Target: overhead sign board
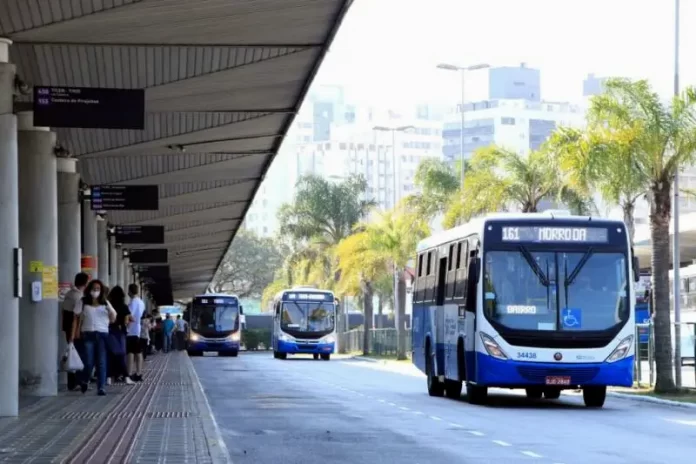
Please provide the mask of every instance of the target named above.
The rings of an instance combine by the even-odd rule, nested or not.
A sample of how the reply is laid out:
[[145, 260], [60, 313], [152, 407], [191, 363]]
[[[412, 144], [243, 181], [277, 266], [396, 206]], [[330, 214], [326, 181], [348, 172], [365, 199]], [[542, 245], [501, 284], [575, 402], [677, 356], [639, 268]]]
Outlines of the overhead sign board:
[[91, 209], [95, 211], [104, 210], [159, 210], [159, 193], [157, 185], [98, 185], [91, 187]]
[[114, 234], [116, 242], [122, 244], [164, 244], [164, 226], [136, 225], [116, 225]]
[[141, 265], [137, 267], [137, 269], [140, 276], [146, 278], [152, 278], [156, 280], [161, 278], [165, 279], [170, 277], [170, 267], [167, 265]]
[[35, 86], [33, 103], [34, 125], [41, 127], [51, 127], [143, 130], [145, 121], [145, 94], [143, 89], [121, 89], [78, 87], [63, 87]]
[[128, 256], [131, 264], [145, 264], [168, 263], [168, 250], [164, 248], [159, 248], [157, 249], [132, 249], [128, 250]]
[[511, 226], [501, 228], [502, 234], [502, 241], [507, 242], [564, 242], [587, 243], [608, 243], [608, 230], [604, 228], [580, 227], [523, 227]]

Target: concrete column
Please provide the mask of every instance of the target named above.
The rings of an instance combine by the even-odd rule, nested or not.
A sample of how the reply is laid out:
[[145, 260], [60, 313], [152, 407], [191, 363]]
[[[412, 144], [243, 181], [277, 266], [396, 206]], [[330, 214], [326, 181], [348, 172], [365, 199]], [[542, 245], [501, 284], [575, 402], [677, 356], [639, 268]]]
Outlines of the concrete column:
[[117, 245], [116, 259], [117, 283], [120, 286], [126, 291], [127, 290], [124, 286], [124, 278], [123, 253], [123, 248], [119, 245]]
[[107, 223], [104, 218], [98, 217], [97, 220], [97, 257], [98, 255], [97, 264], [98, 274], [100, 279], [106, 286], [110, 286], [108, 256], [108, 248]]
[[82, 213], [83, 242], [82, 253], [82, 263], [81, 267], [83, 272], [87, 273], [91, 279], [99, 279], [98, 260], [97, 219], [95, 214], [91, 211], [90, 199], [83, 200]]
[[127, 289], [128, 285], [133, 282], [132, 281], [132, 271], [129, 258], [125, 257], [127, 258], [123, 258], [124, 272], [124, 289], [128, 290]]
[[[20, 244], [24, 254], [23, 277], [27, 289], [20, 301], [20, 344], [19, 385], [23, 394], [34, 396], [56, 396], [58, 389], [57, 381], [58, 341], [59, 330], [56, 305], [58, 298], [58, 235], [57, 162], [53, 152], [57, 136], [47, 128], [33, 127], [33, 112], [18, 113], [19, 189], [19, 216]], [[32, 286], [41, 286], [37, 295], [33, 295]]]
[[120, 285], [118, 279], [117, 264], [118, 266], [117, 253], [121, 250], [117, 250], [116, 246], [115, 237], [111, 236], [108, 240], [109, 240], [109, 281], [112, 286]]
[[[57, 158], [58, 217], [58, 270], [59, 292], [59, 306], [57, 314], [60, 321], [62, 314], [60, 307], [65, 295], [72, 285], [76, 274], [81, 271], [81, 209], [79, 195], [79, 188], [80, 178], [76, 168], [76, 160], [68, 158]], [[64, 351], [66, 344], [61, 325], [59, 325], [59, 354]], [[67, 384], [67, 376], [62, 371], [59, 380], [59, 384]]]
[[[15, 72], [15, 66], [8, 63], [9, 46], [11, 41], [0, 37], [0, 306], [2, 313], [0, 328], [0, 351], [2, 358], [0, 365], [0, 416], [18, 416], [19, 334], [19, 299], [15, 297], [15, 284], [16, 272], [13, 266], [15, 250], [19, 248], [18, 185], [17, 119], [13, 112], [13, 95]], [[27, 285], [22, 285], [22, 291], [27, 292]]]

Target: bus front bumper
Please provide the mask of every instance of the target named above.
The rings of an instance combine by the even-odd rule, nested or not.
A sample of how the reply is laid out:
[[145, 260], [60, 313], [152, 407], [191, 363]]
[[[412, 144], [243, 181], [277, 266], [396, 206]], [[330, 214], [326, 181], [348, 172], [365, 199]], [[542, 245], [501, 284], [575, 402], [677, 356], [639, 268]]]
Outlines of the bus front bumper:
[[292, 341], [291, 342], [279, 340], [277, 351], [282, 353], [297, 354], [330, 354], [334, 353], [335, 347], [335, 343], [321, 343], [305, 344]]
[[238, 352], [240, 347], [240, 341], [233, 341], [223, 340], [221, 341], [199, 340], [197, 341], [189, 341], [187, 348], [189, 351], [212, 352]]
[[476, 354], [477, 384], [483, 386], [519, 388], [534, 386], [547, 385], [552, 386], [548, 382], [555, 382], [561, 379], [570, 379], [570, 385], [552, 385], [561, 388], [574, 388], [578, 386], [592, 385], [597, 386], [618, 386], [631, 387], [633, 383], [633, 373], [634, 357], [631, 356], [612, 363], [601, 362], [597, 363], [558, 363], [524, 362], [509, 360], [502, 360], [477, 352]]

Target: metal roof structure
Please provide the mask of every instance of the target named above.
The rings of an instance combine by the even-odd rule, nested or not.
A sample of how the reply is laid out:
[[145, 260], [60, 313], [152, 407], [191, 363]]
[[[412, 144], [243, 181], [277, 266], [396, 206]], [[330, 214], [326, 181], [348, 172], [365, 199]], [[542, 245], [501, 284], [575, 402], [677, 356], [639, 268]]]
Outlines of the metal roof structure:
[[295, 116], [352, 0], [1, 0], [0, 5], [0, 36], [12, 39], [10, 60], [17, 65], [17, 75], [30, 85], [123, 88], [145, 88], [146, 109], [145, 130], [56, 129], [59, 144], [78, 159], [78, 169], [86, 184], [158, 184], [160, 193], [160, 211], [110, 211], [108, 221], [113, 224], [164, 225], [172, 285], [157, 291], [162, 304], [203, 292], [215, 274]]

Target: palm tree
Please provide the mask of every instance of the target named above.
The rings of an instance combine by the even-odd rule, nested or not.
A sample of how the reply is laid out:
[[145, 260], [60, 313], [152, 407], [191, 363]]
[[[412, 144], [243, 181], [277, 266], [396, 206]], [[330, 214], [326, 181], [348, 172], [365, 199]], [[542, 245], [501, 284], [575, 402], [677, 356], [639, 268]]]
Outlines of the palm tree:
[[370, 355], [370, 335], [373, 319], [373, 298], [375, 290], [375, 282], [387, 272], [387, 264], [381, 255], [372, 249], [369, 235], [364, 231], [359, 231], [342, 240], [336, 248], [337, 267], [340, 272], [340, 279], [338, 287], [341, 294], [360, 295], [364, 309], [363, 355]]
[[475, 216], [489, 212], [504, 211], [512, 205], [523, 212], [537, 212], [542, 200], [549, 199], [562, 201], [574, 208], [576, 212], [584, 214], [593, 207], [592, 202], [568, 186], [563, 184], [562, 180], [558, 175], [558, 165], [556, 159], [546, 150], [533, 151], [525, 155], [494, 146], [477, 150], [470, 162], [468, 172], [459, 196], [450, 206], [446, 213], [443, 225], [450, 228]]
[[405, 307], [406, 285], [404, 274], [408, 262], [413, 259], [418, 242], [429, 234], [429, 229], [424, 217], [405, 210], [402, 205], [396, 209], [378, 214], [375, 220], [362, 226], [367, 238], [367, 246], [385, 261], [390, 263], [390, 267], [398, 276], [397, 294], [398, 308], [395, 308], [398, 323], [396, 327], [397, 331], [397, 359], [406, 359], [405, 332]]
[[410, 209], [429, 220], [445, 212], [453, 197], [460, 187], [460, 178], [458, 174], [460, 170], [458, 166], [453, 167], [445, 161], [433, 158], [426, 158], [418, 165], [414, 177], [414, 183], [420, 192], [406, 197], [405, 201]]
[[635, 130], [628, 130], [622, 127], [617, 128], [595, 121], [590, 121], [590, 128], [583, 130], [571, 128], [561, 128], [554, 133], [547, 144], [547, 149], [555, 153], [558, 158], [561, 171], [566, 177], [566, 182], [578, 191], [585, 193], [589, 196], [592, 191], [598, 191], [605, 200], [621, 207], [625, 223], [628, 229], [631, 243], [633, 243], [635, 232], [635, 223], [634, 214], [637, 201], [647, 193], [649, 183], [647, 173], [639, 169], [637, 164], [632, 162], [637, 134]]
[[651, 88], [647, 81], [632, 81], [624, 79], [615, 79], [607, 82], [605, 93], [594, 98], [588, 116], [593, 127], [604, 127], [635, 134], [629, 163], [646, 176], [647, 188], [650, 201], [650, 222], [652, 249], [651, 263], [653, 284], [652, 303], [655, 310], [655, 345], [656, 379], [655, 392], [668, 392], [675, 390], [672, 353], [669, 280], [670, 258], [670, 240], [669, 231], [672, 203], [672, 184], [676, 176], [683, 167], [693, 164], [696, 158], [696, 90], [689, 86], [681, 95], [673, 97], [669, 105], [663, 104], [660, 98]]

